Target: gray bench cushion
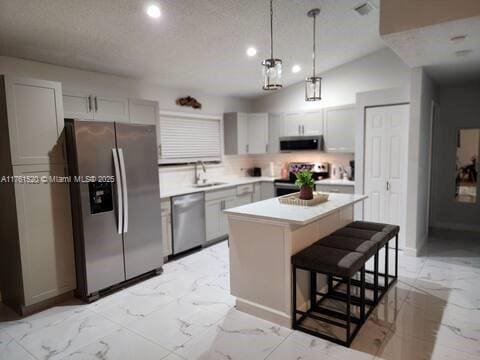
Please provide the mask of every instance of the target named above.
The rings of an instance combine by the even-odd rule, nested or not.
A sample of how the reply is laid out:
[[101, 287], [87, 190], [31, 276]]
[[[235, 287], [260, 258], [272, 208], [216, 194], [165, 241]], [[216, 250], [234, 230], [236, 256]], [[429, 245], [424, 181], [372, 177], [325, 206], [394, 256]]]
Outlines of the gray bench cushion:
[[330, 247], [348, 251], [354, 251], [359, 252], [364, 254], [368, 259], [375, 255], [378, 249], [378, 244], [373, 241], [356, 238], [331, 235], [316, 242], [315, 245], [318, 245]]
[[367, 240], [375, 242], [378, 246], [378, 249], [382, 248], [387, 243], [390, 238], [388, 234], [380, 231], [376, 231], [366, 230], [358, 228], [352, 228], [347, 226], [336, 231], [331, 235], [336, 236], [354, 238], [363, 240]]
[[292, 263], [296, 266], [304, 269], [326, 274], [330, 274], [342, 277], [351, 277], [362, 268], [366, 260], [365, 254], [353, 251], [347, 251], [328, 247], [317, 245], [313, 245], [292, 256]]
[[400, 227], [396, 225], [393, 225], [373, 222], [363, 221], [355, 221], [346, 226], [353, 228], [356, 228], [365, 230], [376, 231], [381, 231], [387, 233], [389, 236], [389, 240], [395, 236], [399, 233]]

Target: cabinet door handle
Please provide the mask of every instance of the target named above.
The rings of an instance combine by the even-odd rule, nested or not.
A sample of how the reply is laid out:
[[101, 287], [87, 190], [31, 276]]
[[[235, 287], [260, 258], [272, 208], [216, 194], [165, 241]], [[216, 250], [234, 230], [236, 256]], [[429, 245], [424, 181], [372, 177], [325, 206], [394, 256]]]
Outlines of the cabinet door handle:
[[246, 152], [248, 155], [249, 151], [249, 146], [247, 143], [246, 148]]
[[386, 190], [389, 191], [390, 191], [390, 183], [388, 180], [386, 183]]
[[301, 135], [301, 125], [299, 125], [298, 128], [298, 134]]
[[95, 112], [98, 112], [98, 105], [97, 96], [95, 96], [94, 99], [95, 108]]
[[162, 145], [160, 145], [162, 144], [158, 145], [158, 154], [161, 158], [162, 154]]
[[90, 94], [88, 97], [88, 112], [91, 112], [92, 110], [92, 97]]
[[305, 134], [304, 129], [304, 125], [302, 125], [302, 135], [304, 135]]

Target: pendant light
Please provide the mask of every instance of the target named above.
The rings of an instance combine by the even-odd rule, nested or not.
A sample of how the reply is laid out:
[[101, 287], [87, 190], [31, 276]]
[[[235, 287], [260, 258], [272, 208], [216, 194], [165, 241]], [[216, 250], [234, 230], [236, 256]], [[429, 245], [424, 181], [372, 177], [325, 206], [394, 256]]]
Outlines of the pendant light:
[[269, 59], [267, 59], [262, 62], [263, 70], [263, 75], [264, 79], [263, 90], [276, 90], [282, 88], [281, 82], [282, 72], [282, 61], [279, 59], [275, 59], [273, 53], [273, 0], [270, 0], [270, 34], [271, 32], [270, 45], [271, 55]]
[[307, 14], [307, 16], [313, 18], [313, 52], [312, 56], [313, 62], [313, 69], [312, 76], [307, 78], [305, 82], [305, 101], [317, 101], [321, 100], [321, 77], [316, 76], [315, 69], [316, 42], [316, 16], [321, 13], [319, 8], [311, 9]]

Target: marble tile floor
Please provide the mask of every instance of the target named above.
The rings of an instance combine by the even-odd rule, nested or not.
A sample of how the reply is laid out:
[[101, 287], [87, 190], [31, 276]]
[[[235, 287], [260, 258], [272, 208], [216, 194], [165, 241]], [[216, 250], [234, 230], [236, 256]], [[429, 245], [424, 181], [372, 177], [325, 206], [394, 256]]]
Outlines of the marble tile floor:
[[248, 360], [259, 359], [278, 360], [303, 359], [480, 359], [480, 234], [443, 231], [434, 230], [422, 256], [417, 258], [400, 255], [399, 281], [382, 300], [356, 338], [351, 348], [342, 347], [300, 332], [290, 330], [237, 311], [234, 307], [235, 300], [229, 293], [229, 263], [227, 242], [221, 243], [165, 265], [164, 274], [118, 292], [92, 304], [84, 305], [75, 300], [20, 320], [8, 308], [0, 306], [0, 360], [14, 360], [99, 359], [104, 360], [155, 359], [178, 360], [211, 359]]

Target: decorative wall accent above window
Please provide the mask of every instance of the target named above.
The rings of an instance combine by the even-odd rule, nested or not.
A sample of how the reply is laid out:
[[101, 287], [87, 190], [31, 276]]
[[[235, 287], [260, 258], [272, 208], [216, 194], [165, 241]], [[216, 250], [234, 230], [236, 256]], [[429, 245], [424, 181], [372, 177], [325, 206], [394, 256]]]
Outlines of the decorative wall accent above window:
[[307, 14], [307, 16], [313, 18], [313, 54], [312, 52], [313, 69], [312, 76], [307, 78], [305, 82], [305, 101], [317, 101], [321, 100], [321, 77], [316, 76], [315, 66], [316, 44], [316, 16], [320, 14], [320, 8], [316, 8], [311, 10]]
[[200, 109], [202, 108], [202, 104], [198, 102], [195, 98], [188, 96], [187, 97], [179, 98], [176, 100], [176, 104], [180, 106], [186, 106], [191, 107], [195, 109]]
[[270, 47], [271, 53], [269, 59], [265, 59], [262, 63], [263, 69], [263, 73], [264, 81], [263, 90], [276, 90], [282, 88], [281, 80], [282, 76], [282, 60], [274, 58], [273, 51], [273, 0], [270, 0]]

